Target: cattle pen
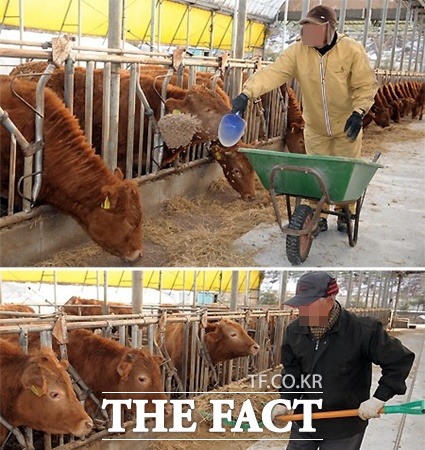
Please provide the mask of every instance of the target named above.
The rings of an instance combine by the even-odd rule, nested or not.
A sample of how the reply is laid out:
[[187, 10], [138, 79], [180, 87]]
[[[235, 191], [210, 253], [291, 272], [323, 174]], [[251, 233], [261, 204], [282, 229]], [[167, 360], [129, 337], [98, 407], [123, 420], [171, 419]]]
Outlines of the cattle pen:
[[[165, 450], [178, 445], [195, 449], [209, 449], [201, 439], [211, 438], [212, 415], [211, 400], [234, 400], [234, 418], [240, 413], [243, 403], [249, 399], [258, 417], [266, 403], [276, 398], [280, 384], [281, 350], [286, 327], [297, 318], [298, 311], [283, 305], [294, 293], [295, 282], [300, 276], [299, 272], [269, 271], [152, 271], [96, 274], [73, 271], [56, 270], [51, 273], [44, 271], [2, 271], [1, 291], [4, 302], [0, 306], [0, 344], [6, 340], [30, 355], [37, 349], [53, 348], [58, 357], [69, 362], [67, 369], [78, 399], [85, 405], [93, 421], [93, 427], [84, 439], [67, 435], [60, 436], [9, 426], [7, 412], [2, 412], [1, 423], [10, 430], [5, 449], [28, 449], [117, 448], [121, 445], [134, 445], [133, 438], [144, 448]], [[410, 401], [420, 394], [423, 338], [422, 317], [406, 319], [402, 308], [420, 304], [423, 287], [423, 272], [340, 271], [335, 273], [341, 289], [337, 300], [356, 315], [374, 317], [391, 335], [408, 341], [418, 356], [404, 401]], [[121, 432], [112, 432], [111, 420], [116, 421], [102, 402], [108, 398], [135, 398], [147, 402], [164, 401], [165, 392], [177, 411], [178, 402], [194, 402], [193, 416], [187, 418], [200, 426], [194, 435], [177, 433], [169, 435], [151, 430], [152, 424], [141, 430], [142, 426], [135, 427], [135, 415], [123, 414]], [[144, 286], [155, 286], [160, 290], [184, 299], [183, 303], [149, 302]], [[239, 449], [248, 448], [249, 442], [238, 442], [237, 436], [229, 437], [227, 428], [214, 436], [218, 439], [235, 439], [232, 445]], [[249, 435], [252, 442], [276, 438], [275, 434], [266, 432]], [[133, 370], [146, 382], [152, 383], [135, 390]], [[22, 289], [28, 292], [25, 304], [10, 303], [10, 298], [23, 297]], [[104, 300], [84, 298], [96, 290], [104, 292]], [[38, 280], [43, 289], [39, 293], [26, 280]], [[130, 296], [123, 286], [131, 286], [132, 303], [121, 301]], [[165, 417], [165, 428], [171, 428], [171, 417]], [[116, 381], [114, 375], [116, 363], [121, 377]], [[93, 341], [96, 345], [96, 353], [89, 353]], [[70, 291], [69, 280], [74, 280], [75, 287]], [[125, 397], [114, 397], [120, 389]], [[176, 440], [167, 447], [167, 438]], [[118, 352], [119, 358], [114, 360], [113, 352]], [[80, 293], [69, 298], [70, 292]], [[402, 433], [405, 422], [399, 424]]]
[[[141, 202], [144, 219], [155, 218], [166, 202], [176, 198], [195, 198], [206, 192], [222, 173], [233, 190], [245, 200], [252, 200], [256, 194], [253, 170], [236, 148], [223, 148], [217, 141], [218, 120], [230, 109], [230, 99], [240, 91], [242, 81], [271, 62], [275, 55], [266, 52], [266, 35], [277, 18], [283, 26], [283, 39], [292, 42], [299, 31], [298, 20], [306, 12], [307, 2], [271, 2], [263, 12], [241, 0], [236, 8], [227, 1], [202, 1], [201, 11], [184, 1], [166, 1], [162, 13], [161, 6], [141, 0], [130, 5], [120, 1], [110, 1], [108, 48], [83, 43], [85, 29], [84, 2], [70, 2], [59, 25], [43, 24], [37, 14], [25, 15], [24, 2], [18, 4], [16, 16], [9, 1], [0, 3], [3, 26], [0, 30], [0, 55], [5, 88], [16, 87], [24, 80], [39, 81], [37, 99], [31, 111], [23, 102], [18, 117], [26, 113], [36, 129], [25, 138], [13, 125], [14, 115], [2, 104], [2, 136], [2, 178], [0, 233], [2, 266], [27, 266], [46, 261], [61, 250], [72, 250], [88, 240], [87, 234], [107, 252], [142, 266], [173, 265], [173, 261], [159, 262], [141, 258], [140, 223], [129, 230], [134, 241], [127, 252], [125, 240], [112, 242], [111, 233], [93, 225], [97, 219], [87, 218], [85, 224], [75, 204], [93, 207], [84, 195], [86, 187], [66, 185], [68, 170], [52, 174], [45, 158], [56, 158], [50, 150], [53, 142], [45, 139], [51, 132], [41, 118], [44, 107], [43, 86], [50, 87], [73, 114], [87, 141], [103, 159], [102, 168], [93, 169], [92, 176], [101, 178], [101, 170], [119, 170], [126, 180], [134, 180], [141, 195], [141, 200], [134, 196], [112, 222], [125, 225], [133, 205]], [[339, 14], [339, 31], [362, 41], [373, 61], [382, 96], [368, 118], [390, 133], [397, 133], [397, 123], [406, 122], [424, 79], [424, 9], [422, 0], [401, 0], [392, 5], [385, 1], [358, 9], [358, 2], [334, 2]], [[245, 145], [301, 152], [303, 148], [302, 94], [296, 82], [291, 87], [283, 86], [250, 103], [245, 115], [247, 126], [243, 140]], [[197, 129], [197, 138], [168, 146], [161, 129], [161, 120], [174, 110], [178, 110], [197, 120], [186, 122], [187, 131]], [[150, 23], [143, 23], [135, 40], [133, 17], [141, 8], [154, 14]], [[51, 30], [50, 26], [59, 26], [44, 40], [25, 38], [25, 28]], [[181, 20], [172, 35], [161, 25], [173, 8]], [[390, 104], [394, 126], [384, 122], [377, 112], [383, 100]], [[110, 196], [104, 194], [97, 206], [112, 213], [115, 203]], [[61, 158], [60, 164], [73, 166], [76, 180], [84, 169]], [[205, 20], [204, 32], [194, 31], [193, 20]], [[19, 39], [2, 38], [14, 26], [19, 32]], [[101, 191], [111, 192], [110, 183], [105, 181], [96, 187]], [[169, 136], [182, 138], [183, 133], [170, 132]], [[229, 265], [218, 260], [206, 265]], [[186, 35], [179, 36], [186, 23]], [[121, 265], [116, 258], [109, 265]], [[365, 128], [365, 136], [375, 123]], [[97, 265], [87, 260], [81, 265]], [[198, 263], [186, 260], [184, 264], [193, 265]], [[24, 159], [20, 149], [27, 151]]]

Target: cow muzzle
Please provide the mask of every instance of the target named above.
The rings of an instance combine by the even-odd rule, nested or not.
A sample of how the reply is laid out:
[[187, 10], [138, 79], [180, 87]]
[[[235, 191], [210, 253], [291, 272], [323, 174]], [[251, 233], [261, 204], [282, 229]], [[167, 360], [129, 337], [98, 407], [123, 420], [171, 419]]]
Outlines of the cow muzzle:
[[132, 262], [133, 262], [142, 257], [143, 255], [143, 251], [140, 249], [138, 249], [122, 257], [125, 261]]
[[94, 424], [93, 423], [92, 419], [88, 418], [90, 419], [84, 420], [84, 421], [80, 423], [78, 428], [73, 434], [76, 436], [83, 436], [89, 433], [92, 429]]
[[251, 355], [255, 355], [259, 352], [260, 348], [261, 347], [257, 344], [253, 344], [255, 345], [252, 345], [250, 349], [250, 353]]

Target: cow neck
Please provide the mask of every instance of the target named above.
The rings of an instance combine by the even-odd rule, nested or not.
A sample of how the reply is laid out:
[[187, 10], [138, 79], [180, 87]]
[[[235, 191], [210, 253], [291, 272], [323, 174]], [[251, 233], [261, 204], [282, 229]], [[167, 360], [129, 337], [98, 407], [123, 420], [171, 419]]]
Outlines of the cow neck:
[[205, 358], [208, 365], [210, 369], [212, 378], [214, 383], [214, 386], [218, 385], [218, 381], [219, 383], [217, 372], [211, 358], [209, 351], [205, 342], [205, 329], [202, 327], [200, 331], [200, 337], [198, 334], [197, 337], [198, 343], [200, 347], [200, 351], [201, 355]]
[[20, 382], [16, 382], [16, 376], [17, 374], [21, 375], [27, 366], [28, 362], [28, 357], [22, 354], [19, 349], [13, 349], [14, 351], [9, 355], [1, 354], [0, 361], [2, 367], [1, 378], [3, 393], [0, 398], [2, 406], [2, 417], [7, 417], [9, 421], [13, 422], [17, 414], [15, 405], [12, 399], [16, 399], [24, 391], [24, 387]]
[[[45, 144], [44, 171], [49, 175], [44, 178], [55, 181], [54, 186], [43, 180], [40, 200], [47, 201], [58, 209], [74, 216], [85, 224], [94, 208], [99, 208], [105, 199], [101, 189], [107, 186], [116, 186], [123, 182], [112, 174], [101, 159], [88, 144], [80, 130], [75, 128], [75, 124], [66, 122], [56, 125], [56, 128], [48, 127], [51, 131], [45, 133]], [[52, 136], [54, 130], [62, 130], [58, 135]]]

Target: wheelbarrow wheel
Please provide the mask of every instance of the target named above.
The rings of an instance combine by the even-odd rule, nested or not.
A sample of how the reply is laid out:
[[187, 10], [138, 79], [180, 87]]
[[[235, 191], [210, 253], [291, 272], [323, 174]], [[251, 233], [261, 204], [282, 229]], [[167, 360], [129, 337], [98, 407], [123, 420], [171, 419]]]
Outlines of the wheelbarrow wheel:
[[[290, 235], [288, 234], [286, 238], [286, 254], [289, 261], [294, 265], [299, 265], [307, 259], [312, 244], [313, 238], [312, 233], [300, 236]], [[289, 222], [289, 228], [295, 230], [302, 230], [306, 228], [310, 225], [314, 212], [310, 206], [301, 203], [295, 210]]]

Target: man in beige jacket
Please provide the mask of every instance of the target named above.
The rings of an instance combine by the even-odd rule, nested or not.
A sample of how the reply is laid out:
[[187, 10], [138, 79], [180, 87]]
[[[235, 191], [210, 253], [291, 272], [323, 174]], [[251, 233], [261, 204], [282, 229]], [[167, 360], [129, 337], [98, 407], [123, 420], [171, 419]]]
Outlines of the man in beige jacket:
[[[305, 121], [304, 134], [306, 153], [310, 155], [322, 155], [360, 158], [362, 141], [362, 119], [374, 102], [374, 97], [378, 88], [378, 84], [366, 52], [362, 44], [336, 31], [337, 18], [334, 10], [324, 5], [320, 5], [311, 9], [300, 22], [302, 26], [301, 37], [291, 45], [271, 64], [258, 71], [245, 82], [241, 94], [232, 100], [233, 112], [243, 113], [249, 99], [259, 97], [263, 94], [295, 79], [299, 82], [302, 93], [303, 116]], [[317, 231], [326, 231], [328, 227], [326, 215], [322, 214]], [[343, 218], [338, 217], [338, 230], [345, 232], [348, 228]]]

